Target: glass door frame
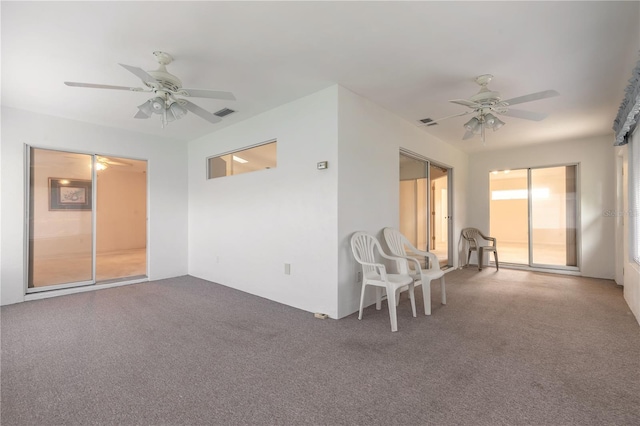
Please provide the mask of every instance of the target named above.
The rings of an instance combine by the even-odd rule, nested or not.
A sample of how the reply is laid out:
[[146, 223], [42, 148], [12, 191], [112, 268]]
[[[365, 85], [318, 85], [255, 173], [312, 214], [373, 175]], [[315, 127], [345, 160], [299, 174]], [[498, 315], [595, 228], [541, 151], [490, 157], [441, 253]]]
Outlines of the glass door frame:
[[400, 147], [399, 154], [418, 161], [424, 162], [426, 169], [427, 185], [425, 186], [427, 205], [427, 222], [425, 226], [426, 231], [427, 251], [431, 251], [431, 229], [433, 221], [431, 210], [433, 200], [431, 187], [432, 183], [431, 176], [431, 166], [435, 166], [447, 170], [447, 264], [440, 268], [447, 269], [453, 268], [453, 254], [454, 250], [453, 243], [453, 219], [454, 215], [453, 196], [453, 168], [440, 162], [434, 161], [421, 155]]
[[[510, 171], [527, 170], [526, 176], [527, 182], [526, 188], [527, 194], [527, 248], [528, 252], [527, 263], [517, 263], [505, 261], [499, 263], [509, 265], [515, 268], [528, 268], [542, 270], [574, 272], [579, 272], [581, 269], [581, 224], [580, 199], [581, 195], [580, 178], [580, 163], [566, 163], [564, 164], [555, 164], [542, 166], [524, 167], [509, 169], [504, 169]], [[531, 174], [532, 170], [548, 169], [559, 167], [575, 167], [575, 230], [576, 228], [575, 246], [576, 266], [572, 266], [552, 264], [534, 263], [533, 260], [534, 255], [533, 250], [533, 212], [532, 181]], [[491, 174], [500, 170], [488, 171], [489, 177], [489, 203], [491, 203]], [[495, 262], [489, 258], [489, 264], [495, 266]], [[491, 217], [491, 208], [489, 208], [489, 213]]]
[[[25, 240], [23, 261], [24, 281], [23, 286], [25, 295], [31, 295], [50, 291], [93, 286], [104, 283], [97, 281], [97, 237], [98, 167], [98, 157], [106, 155], [93, 152], [37, 146], [25, 144], [24, 148], [25, 152], [24, 201], [24, 242]], [[91, 264], [92, 270], [90, 280], [36, 287], [29, 287], [29, 282], [31, 278], [30, 257], [32, 253], [31, 232], [31, 182], [32, 178], [31, 149], [53, 151], [61, 153], [78, 154], [91, 156], [91, 187], [92, 195], [91, 224], [92, 240], [91, 244], [92, 254]], [[149, 272], [149, 196], [148, 176], [147, 174], [146, 195], [146, 215], [145, 219], [146, 235], [146, 262], [146, 276], [142, 278], [138, 276], [114, 280], [119, 285], [125, 283], [134, 283], [148, 280]], [[139, 159], [131, 157], [125, 157], [132, 160], [149, 162], [147, 159]], [[118, 155], [110, 155], [105, 156], [124, 158]], [[111, 282], [106, 280], [107, 285]]]
[[[534, 268], [558, 270], [572, 271], [579, 272], [581, 265], [581, 250], [578, 249], [581, 247], [581, 232], [579, 232], [581, 228], [580, 220], [581, 216], [580, 211], [580, 163], [569, 163], [567, 164], [551, 165], [532, 167], [527, 167], [527, 183], [528, 203], [528, 266]], [[533, 248], [534, 243], [533, 238], [533, 215], [532, 170], [548, 169], [558, 167], [575, 167], [575, 229], [576, 231], [575, 246], [576, 266], [560, 265], [538, 263], [534, 263], [533, 258], [534, 257]]]
[[[96, 285], [96, 209], [97, 205], [96, 188], [97, 179], [96, 160], [96, 154], [77, 151], [70, 151], [46, 147], [46, 148], [37, 147], [32, 145], [25, 144], [25, 159], [26, 163], [25, 172], [25, 236], [24, 289], [25, 294], [30, 294], [56, 290]], [[53, 151], [61, 153], [78, 154], [91, 156], [91, 189], [92, 193], [91, 220], [92, 243], [91, 244], [91, 279], [81, 281], [51, 285], [40, 287], [29, 287], [29, 281], [32, 280], [30, 263], [33, 250], [31, 236], [32, 231], [31, 227], [32, 193], [31, 183], [32, 179], [32, 164], [31, 149]]]

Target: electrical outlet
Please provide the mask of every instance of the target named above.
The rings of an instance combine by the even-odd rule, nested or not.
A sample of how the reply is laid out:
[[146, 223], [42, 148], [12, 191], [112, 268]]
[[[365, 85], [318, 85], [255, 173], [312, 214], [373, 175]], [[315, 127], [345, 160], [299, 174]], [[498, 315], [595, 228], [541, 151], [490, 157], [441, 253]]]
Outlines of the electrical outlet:
[[356, 275], [356, 278], [357, 282], [361, 282], [362, 280], [362, 271], [358, 271]]
[[284, 272], [286, 275], [290, 275], [291, 273], [291, 264], [287, 263], [285, 263], [284, 266]]

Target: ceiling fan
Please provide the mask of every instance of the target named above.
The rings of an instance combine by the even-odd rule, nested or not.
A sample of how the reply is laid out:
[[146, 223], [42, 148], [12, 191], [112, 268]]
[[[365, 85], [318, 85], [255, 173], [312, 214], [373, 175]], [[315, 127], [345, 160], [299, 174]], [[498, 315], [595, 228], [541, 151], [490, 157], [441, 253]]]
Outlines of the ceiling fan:
[[494, 75], [484, 74], [475, 78], [475, 82], [481, 87], [479, 92], [468, 99], [459, 99], [448, 101], [471, 108], [472, 110], [434, 120], [426, 119], [421, 121], [427, 126], [435, 125], [442, 121], [447, 119], [472, 114], [476, 115], [463, 125], [466, 131], [462, 140], [470, 139], [475, 135], [479, 134], [484, 145], [485, 142], [485, 130], [489, 128], [495, 131], [506, 124], [495, 115], [501, 115], [535, 121], [542, 121], [548, 114], [510, 108], [513, 105], [559, 96], [558, 92], [554, 90], [547, 90], [517, 97], [506, 100], [502, 100], [499, 92], [489, 90], [488, 86]]
[[153, 97], [137, 107], [139, 112], [133, 118], [148, 119], [154, 114], [160, 115], [163, 129], [167, 123], [184, 117], [188, 111], [212, 123], [220, 122], [221, 118], [209, 112], [188, 100], [180, 98], [177, 96], [206, 98], [228, 100], [236, 100], [235, 96], [229, 92], [200, 89], [186, 89], [182, 87], [182, 83], [179, 78], [169, 73], [165, 67], [173, 61], [172, 56], [165, 52], [157, 51], [153, 52], [159, 65], [158, 69], [154, 71], [146, 71], [138, 67], [122, 64], [120, 65], [141, 79], [145, 87], [131, 87], [84, 83], [64, 81], [66, 86], [106, 89], [125, 90], [139, 92], [152, 93]]

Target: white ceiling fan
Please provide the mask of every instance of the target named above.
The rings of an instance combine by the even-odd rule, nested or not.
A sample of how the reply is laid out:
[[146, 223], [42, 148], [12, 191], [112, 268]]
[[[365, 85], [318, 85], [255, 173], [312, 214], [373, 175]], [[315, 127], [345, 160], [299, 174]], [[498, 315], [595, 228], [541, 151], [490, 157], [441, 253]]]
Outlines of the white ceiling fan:
[[542, 121], [548, 114], [510, 108], [513, 105], [559, 96], [558, 92], [554, 90], [547, 90], [517, 97], [506, 100], [502, 100], [499, 92], [489, 90], [488, 85], [494, 77], [488, 73], [475, 78], [475, 82], [481, 86], [480, 91], [468, 99], [460, 99], [450, 100], [450, 102], [471, 108], [472, 110], [434, 120], [426, 119], [421, 121], [427, 126], [435, 125], [442, 121], [447, 119], [472, 114], [476, 115], [463, 125], [466, 131], [462, 140], [468, 140], [478, 133], [484, 145], [485, 139], [485, 129], [489, 128], [495, 131], [505, 125], [495, 114], [535, 121]]
[[228, 100], [236, 100], [235, 96], [230, 92], [199, 89], [186, 89], [182, 87], [182, 83], [179, 78], [171, 74], [166, 70], [166, 66], [172, 62], [173, 58], [167, 53], [159, 51], [153, 52], [159, 65], [158, 69], [153, 71], [146, 71], [138, 67], [122, 64], [120, 65], [141, 79], [145, 87], [131, 87], [72, 82], [64, 82], [66, 86], [135, 91], [140, 92], [152, 93], [153, 97], [137, 107], [139, 112], [133, 118], [144, 119], [150, 118], [154, 114], [160, 115], [163, 128], [169, 122], [182, 118], [189, 111], [212, 123], [220, 122], [221, 118], [209, 112], [188, 100], [177, 97], [195, 97]]

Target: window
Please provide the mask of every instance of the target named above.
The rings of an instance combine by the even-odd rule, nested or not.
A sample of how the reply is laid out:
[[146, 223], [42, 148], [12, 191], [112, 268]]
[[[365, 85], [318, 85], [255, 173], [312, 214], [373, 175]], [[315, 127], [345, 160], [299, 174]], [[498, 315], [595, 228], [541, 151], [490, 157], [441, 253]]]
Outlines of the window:
[[636, 130], [628, 145], [629, 147], [628, 167], [629, 171], [629, 181], [628, 185], [629, 191], [629, 212], [630, 238], [630, 256], [632, 261], [640, 264], [640, 130]]
[[211, 179], [268, 169], [276, 167], [277, 163], [277, 141], [271, 141], [263, 144], [213, 157], [207, 158], [207, 179]]

